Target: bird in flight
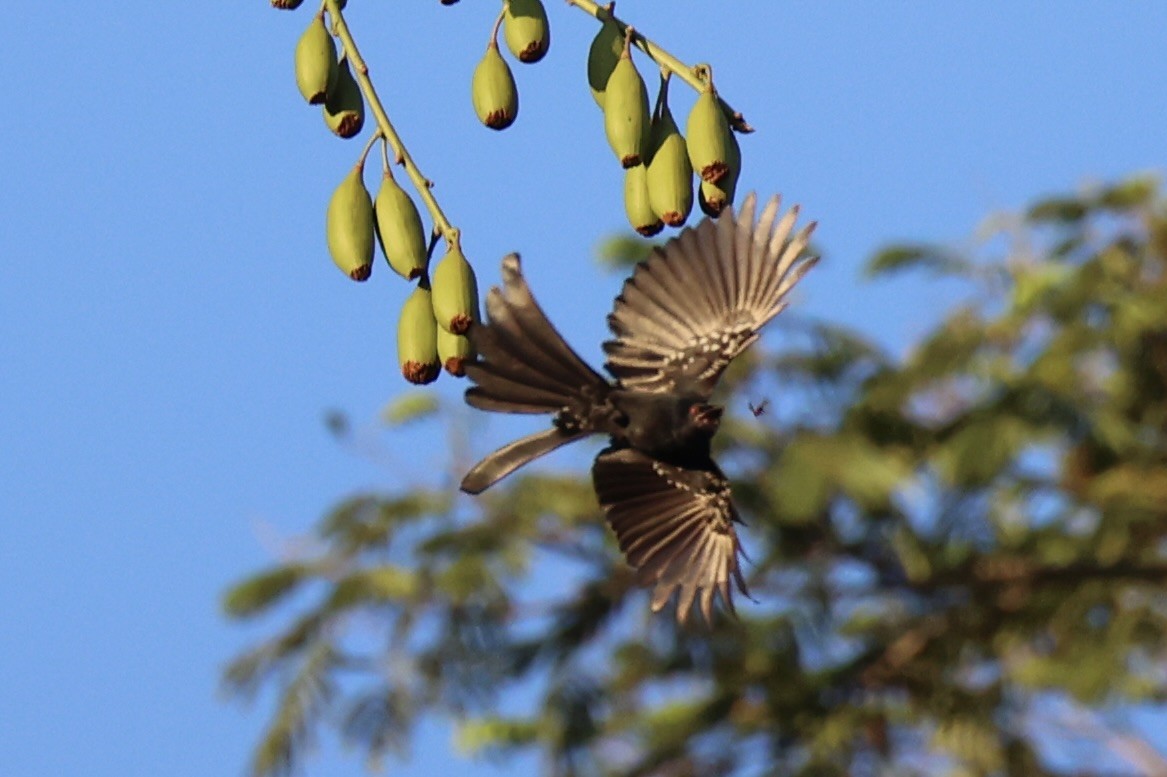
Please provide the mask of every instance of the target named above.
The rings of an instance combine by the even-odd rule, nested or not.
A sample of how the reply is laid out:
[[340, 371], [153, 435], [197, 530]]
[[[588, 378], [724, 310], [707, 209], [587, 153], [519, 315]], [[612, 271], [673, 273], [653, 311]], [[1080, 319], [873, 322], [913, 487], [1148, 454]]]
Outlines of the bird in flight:
[[486, 411], [552, 415], [551, 426], [498, 449], [473, 467], [460, 484], [463, 491], [476, 495], [523, 465], [568, 443], [596, 433], [610, 436], [610, 444], [596, 457], [592, 471], [595, 492], [621, 549], [643, 585], [653, 585], [652, 610], [658, 613], [678, 590], [677, 620], [684, 624], [696, 599], [707, 622], [711, 620], [715, 592], [733, 612], [732, 583], [749, 596], [739, 563], [743, 551], [733, 525], [740, 522], [726, 477], [711, 457], [711, 443], [724, 409], [710, 402], [713, 390], [727, 364], [756, 340], [761, 327], [785, 308], [787, 294], [818, 259], [804, 255], [814, 222], [793, 233], [798, 205], [779, 217], [780, 198], [771, 199], [755, 221], [755, 197], [751, 193], [736, 216], [732, 211], [684, 230], [638, 265], [623, 287], [607, 320], [614, 337], [603, 344], [610, 381], [583, 361], [550, 323], [528, 288], [516, 253], [502, 260], [502, 286], [490, 289], [485, 300], [487, 320], [469, 330], [479, 358], [465, 370], [474, 385], [466, 391], [467, 404]]

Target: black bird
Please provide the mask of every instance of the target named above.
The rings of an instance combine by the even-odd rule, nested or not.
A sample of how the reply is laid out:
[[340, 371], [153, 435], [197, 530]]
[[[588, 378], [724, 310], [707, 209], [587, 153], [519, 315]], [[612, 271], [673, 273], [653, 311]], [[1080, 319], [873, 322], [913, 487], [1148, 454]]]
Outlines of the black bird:
[[486, 298], [487, 323], [472, 326], [471, 337], [480, 357], [466, 371], [475, 385], [465, 392], [468, 405], [491, 412], [553, 414], [551, 427], [507, 444], [474, 466], [462, 481], [461, 490], [476, 495], [527, 462], [590, 434], [609, 434], [610, 443], [593, 462], [593, 479], [598, 498], [622, 550], [643, 584], [655, 584], [651, 609], [658, 612], [679, 588], [677, 619], [684, 623], [699, 593], [701, 610], [709, 622], [715, 591], [733, 611], [731, 580], [748, 596], [739, 563], [742, 548], [732, 525], [740, 520], [732, 502], [728, 480], [711, 457], [710, 445], [724, 409], [710, 402], [712, 391], [728, 363], [758, 338], [758, 330], [786, 306], [785, 296], [818, 258], [803, 256], [814, 222], [792, 235], [798, 205], [779, 217], [780, 199], [771, 199], [755, 223], [755, 196], [749, 195], [738, 215], [729, 210], [717, 221], [706, 219], [655, 249], [625, 283], [607, 322], [615, 337], [602, 345], [614, 384], [583, 362], [546, 318], [522, 276], [519, 257], [513, 254], [502, 261], [503, 286], [492, 288]]

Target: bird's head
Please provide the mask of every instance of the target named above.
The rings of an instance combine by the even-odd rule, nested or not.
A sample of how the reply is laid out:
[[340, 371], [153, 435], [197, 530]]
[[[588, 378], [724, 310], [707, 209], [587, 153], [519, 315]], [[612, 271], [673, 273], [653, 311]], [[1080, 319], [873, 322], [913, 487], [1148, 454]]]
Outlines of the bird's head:
[[718, 430], [723, 411], [723, 407], [702, 402], [698, 402], [689, 406], [688, 413], [690, 421], [696, 429], [710, 436]]

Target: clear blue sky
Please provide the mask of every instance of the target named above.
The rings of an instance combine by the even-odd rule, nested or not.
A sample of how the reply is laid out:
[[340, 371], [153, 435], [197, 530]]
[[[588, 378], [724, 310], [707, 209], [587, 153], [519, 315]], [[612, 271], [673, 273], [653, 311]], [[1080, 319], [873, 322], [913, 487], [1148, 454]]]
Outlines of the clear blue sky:
[[[0, 776], [240, 775], [267, 710], [221, 703], [215, 689], [222, 662], [260, 632], [226, 623], [217, 601], [227, 583], [269, 562], [280, 538], [304, 533], [331, 503], [357, 489], [394, 487], [393, 475], [332, 441], [321, 420], [334, 407], [365, 425], [400, 390], [392, 330], [405, 287], [380, 265], [364, 288], [344, 280], [324, 252], [323, 217], [327, 197], [360, 148], [328, 136], [317, 110], [303, 105], [292, 80], [292, 48], [311, 11], [274, 12], [265, 1], [80, 3], [48, 0], [11, 9], [0, 37], [0, 68], [6, 84], [0, 124], [0, 607]], [[795, 305], [804, 313], [850, 323], [901, 349], [952, 301], [926, 284], [863, 284], [857, 270], [875, 247], [896, 236], [963, 242], [990, 210], [1018, 207], [1035, 196], [1162, 165], [1167, 141], [1167, 3], [862, 3], [623, 0], [625, 17], [686, 61], [713, 61], [723, 93], [759, 130], [744, 141], [744, 188], [784, 193], [818, 221], [826, 263], [807, 280]], [[593, 23], [558, 0], [548, 0], [554, 42], [543, 64], [515, 67], [522, 99], [518, 124], [501, 135], [478, 127], [469, 103], [469, 82], [497, 4], [352, 1], [349, 17], [393, 118], [463, 238], [484, 284], [495, 282], [500, 255], [520, 249], [535, 290], [583, 353], [595, 359], [617, 279], [600, 274], [590, 257], [599, 238], [624, 226], [618, 171], [582, 75]], [[398, 775], [425, 775], [453, 767], [446, 726], [435, 723]], [[357, 774], [361, 766], [326, 744], [309, 775]], [[438, 467], [445, 461], [442, 438], [415, 452]], [[498, 423], [485, 426], [478, 452], [506, 436]], [[686, 113], [692, 95], [677, 87], [673, 108]], [[461, 388], [447, 378], [438, 389], [446, 397]]]

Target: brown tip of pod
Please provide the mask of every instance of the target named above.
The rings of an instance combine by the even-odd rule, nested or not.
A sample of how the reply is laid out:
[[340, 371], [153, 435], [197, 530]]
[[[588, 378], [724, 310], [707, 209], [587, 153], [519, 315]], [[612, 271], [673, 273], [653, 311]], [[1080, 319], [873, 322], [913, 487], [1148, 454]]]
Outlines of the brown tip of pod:
[[447, 6], [455, 4], [460, 0], [440, 0], [441, 4]]
[[492, 112], [487, 115], [484, 124], [489, 128], [502, 131], [512, 125], [515, 119], [515, 114], [501, 109]]
[[342, 138], [348, 139], [359, 133], [363, 126], [363, 115], [355, 112], [348, 112], [340, 121], [336, 129], [336, 134]]
[[437, 378], [440, 373], [440, 367], [436, 364], [425, 364], [414, 361], [408, 361], [402, 367], [402, 375], [408, 382], [419, 385], [424, 385], [433, 382]]
[[532, 41], [529, 45], [520, 52], [517, 56], [520, 61], [524, 63], [535, 63], [542, 59], [547, 49], [543, 46], [542, 41]]
[[445, 361], [444, 367], [449, 374], [455, 377], [465, 377], [465, 371], [466, 357], [452, 356]]
[[282, 10], [293, 10], [300, 6], [303, 0], [271, 0], [271, 7]]
[[473, 320], [469, 315], [456, 315], [450, 322], [449, 327], [449, 331], [454, 334], [464, 334], [469, 330]]
[[641, 163], [641, 157], [637, 154], [630, 154], [622, 157], [621, 162], [623, 168], [627, 169], [635, 167]]
[[685, 215], [677, 211], [670, 211], [661, 215], [662, 222], [671, 227], [680, 227], [685, 223], [686, 217]]
[[362, 265], [354, 269], [348, 276], [353, 280], [359, 282], [364, 282], [371, 276], [372, 264]]
[[725, 209], [729, 203], [729, 198], [722, 198], [711, 201], [707, 199], [703, 191], [698, 186], [698, 201], [701, 209], [707, 216], [717, 219]]
[[322, 105], [326, 100], [327, 95], [326, 91], [322, 90], [312, 94], [307, 101], [309, 105]]
[[412, 267], [408, 273], [407, 280], [411, 281], [423, 275], [424, 273], [424, 268], [418, 267]]
[[645, 237], [652, 237], [659, 233], [663, 230], [663, 223], [659, 221], [638, 227], [635, 229], [639, 234]]
[[700, 171], [700, 177], [705, 181], [709, 183], [718, 183], [729, 173], [729, 166], [725, 162], [719, 161], [703, 167]]

